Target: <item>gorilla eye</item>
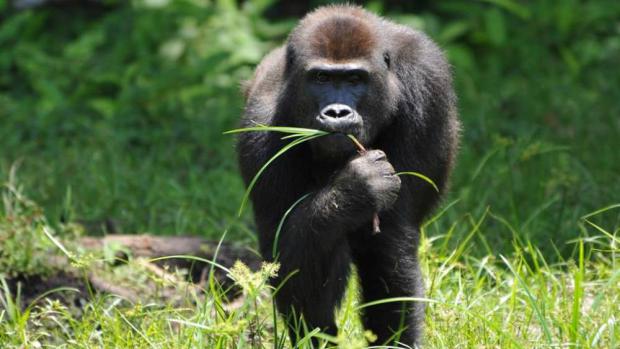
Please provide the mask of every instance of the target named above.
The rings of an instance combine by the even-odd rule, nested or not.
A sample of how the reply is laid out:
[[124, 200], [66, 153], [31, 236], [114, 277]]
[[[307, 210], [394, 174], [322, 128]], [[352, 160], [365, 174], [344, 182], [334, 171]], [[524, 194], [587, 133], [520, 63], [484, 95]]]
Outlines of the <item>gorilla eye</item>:
[[391, 61], [389, 53], [385, 52], [383, 55], [384, 61], [386, 64], [389, 69], [390, 67], [390, 65]]
[[326, 83], [330, 80], [329, 79], [328, 75], [322, 72], [317, 72], [314, 77], [314, 80], [318, 83], [322, 83], [320, 84]]
[[352, 84], [356, 84], [360, 82], [361, 80], [361, 76], [358, 74], [352, 74], [348, 76], [347, 81]]

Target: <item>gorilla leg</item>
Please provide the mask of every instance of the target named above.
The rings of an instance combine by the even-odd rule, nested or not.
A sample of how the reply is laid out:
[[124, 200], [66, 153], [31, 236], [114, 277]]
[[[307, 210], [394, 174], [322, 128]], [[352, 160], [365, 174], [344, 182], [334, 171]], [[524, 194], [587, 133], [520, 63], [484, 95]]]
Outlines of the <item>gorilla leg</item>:
[[[423, 297], [423, 283], [417, 259], [417, 246], [415, 242], [418, 232], [406, 229], [387, 229], [383, 226], [380, 234], [358, 239], [353, 248], [353, 258], [358, 270], [362, 292], [363, 303], [389, 298], [402, 297]], [[422, 326], [424, 318], [424, 304], [419, 302], [404, 301], [406, 302], [393, 302], [368, 307], [363, 309], [362, 318], [365, 328], [372, 331], [378, 338], [374, 345], [389, 344], [395, 345], [401, 343], [411, 347], [421, 344]]]
[[[305, 261], [295, 260], [295, 264], [300, 265], [299, 271], [292, 275], [287, 281], [287, 275], [281, 275], [277, 280], [286, 280], [282, 285], [276, 294], [276, 301], [278, 309], [284, 316], [288, 326], [291, 342], [296, 343], [305, 336], [304, 326], [310, 331], [319, 327], [323, 333], [336, 336], [337, 330], [334, 318], [334, 312], [343, 297], [350, 271], [351, 257], [344, 240], [344, 248], [324, 254], [317, 250], [312, 254], [297, 253], [297, 257], [304, 256]], [[287, 259], [281, 259], [281, 265], [286, 270]], [[318, 341], [312, 341], [317, 346]], [[299, 323], [302, 318], [304, 323]], [[276, 288], [280, 285], [274, 284]]]

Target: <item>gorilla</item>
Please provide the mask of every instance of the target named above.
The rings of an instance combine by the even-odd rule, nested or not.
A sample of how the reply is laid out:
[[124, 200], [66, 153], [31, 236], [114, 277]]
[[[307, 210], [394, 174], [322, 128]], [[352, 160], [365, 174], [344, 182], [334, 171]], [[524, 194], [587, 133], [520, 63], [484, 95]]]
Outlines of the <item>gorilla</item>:
[[[319, 8], [304, 17], [289, 36], [287, 42], [267, 55], [258, 66], [252, 79], [245, 84], [246, 107], [241, 125], [249, 128], [258, 124], [320, 129], [331, 133], [292, 148], [269, 165], [258, 180], [251, 194], [260, 250], [264, 259], [280, 263], [279, 276], [273, 280], [277, 310], [287, 319], [291, 340], [296, 344], [301, 335], [297, 325], [301, 317], [309, 329], [318, 328], [329, 334], [336, 334], [334, 312], [343, 296], [353, 266], [357, 269], [363, 303], [397, 297], [423, 297], [423, 283], [417, 255], [420, 225], [436, 205], [446, 186], [457, 150], [459, 124], [450, 68], [441, 50], [423, 33], [389, 21], [355, 6], [339, 5]], [[420, 346], [425, 306], [421, 302], [393, 301], [363, 308], [362, 323], [377, 336], [376, 344]], [[247, 185], [266, 162], [291, 140], [275, 132], [248, 132], [240, 134], [237, 147], [241, 173]], [[412, 176], [396, 176], [398, 171], [417, 171], [431, 178], [439, 188], [439, 193], [429, 183]], [[358, 153], [347, 133], [355, 136], [369, 151]], [[379, 214], [381, 233], [373, 233], [373, 216]]]

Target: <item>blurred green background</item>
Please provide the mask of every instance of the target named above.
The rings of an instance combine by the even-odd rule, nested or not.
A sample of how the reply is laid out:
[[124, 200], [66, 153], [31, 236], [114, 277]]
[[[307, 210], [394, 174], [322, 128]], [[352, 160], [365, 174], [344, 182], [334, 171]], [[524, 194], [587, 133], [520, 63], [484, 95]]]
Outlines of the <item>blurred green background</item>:
[[[248, 77], [263, 55], [283, 41], [302, 13], [328, 1], [210, 1], [188, 0], [82, 1], [52, 1], [40, 6], [16, 9], [11, 1], [0, 0], [0, 179], [5, 180], [13, 167], [27, 194], [42, 205], [52, 223], [73, 220], [84, 221], [92, 234], [101, 234], [109, 221], [120, 231], [165, 234], [199, 234], [216, 239], [227, 229], [229, 239], [254, 241], [251, 216], [235, 217], [244, 189], [237, 172], [233, 138], [221, 133], [236, 126], [243, 109], [239, 83]], [[429, 33], [446, 51], [453, 66], [464, 128], [461, 151], [443, 216], [426, 229], [432, 235], [452, 231], [456, 243], [471, 222], [484, 219], [479, 230], [491, 244], [493, 252], [501, 252], [519, 235], [551, 254], [571, 252], [570, 240], [581, 235], [577, 223], [581, 215], [620, 201], [620, 1], [431, 0], [427, 1], [363, 1], [368, 9]], [[618, 230], [620, 215], [607, 213], [598, 218]]]

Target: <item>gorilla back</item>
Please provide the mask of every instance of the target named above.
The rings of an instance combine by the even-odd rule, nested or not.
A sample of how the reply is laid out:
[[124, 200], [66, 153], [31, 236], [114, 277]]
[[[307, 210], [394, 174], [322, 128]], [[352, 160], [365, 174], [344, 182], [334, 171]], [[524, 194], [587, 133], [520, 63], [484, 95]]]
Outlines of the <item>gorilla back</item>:
[[[280, 275], [273, 282], [276, 287], [287, 279], [276, 295], [277, 309], [287, 318], [293, 343], [299, 339], [300, 331], [294, 327], [301, 316], [309, 328], [318, 328], [335, 335], [334, 312], [343, 295], [352, 264], [356, 264], [364, 302], [397, 297], [423, 297], [423, 284], [417, 257], [420, 224], [436, 205], [445, 188], [457, 149], [459, 126], [450, 69], [440, 49], [423, 33], [385, 20], [358, 7], [348, 6], [321, 7], [303, 18], [283, 46], [274, 50], [263, 59], [245, 88], [246, 106], [242, 126], [247, 127], [259, 124], [321, 129], [332, 133], [295, 147], [273, 162], [258, 180], [251, 194], [261, 253], [266, 260], [276, 260], [281, 264]], [[424, 305], [416, 302], [392, 302], [363, 309], [363, 324], [379, 338], [375, 344], [420, 345]], [[279, 134], [268, 132], [241, 133], [238, 145], [239, 162], [244, 181], [249, 183], [261, 166], [288, 142]], [[440, 189], [439, 194], [426, 182], [411, 176], [398, 177], [394, 174], [400, 171], [417, 171], [433, 179]], [[344, 134], [353, 134], [370, 151], [357, 155], [354, 145]], [[277, 240], [275, 233], [286, 211], [304, 195], [308, 195], [286, 216]], [[381, 234], [373, 234], [372, 218], [376, 211], [380, 216]]]

